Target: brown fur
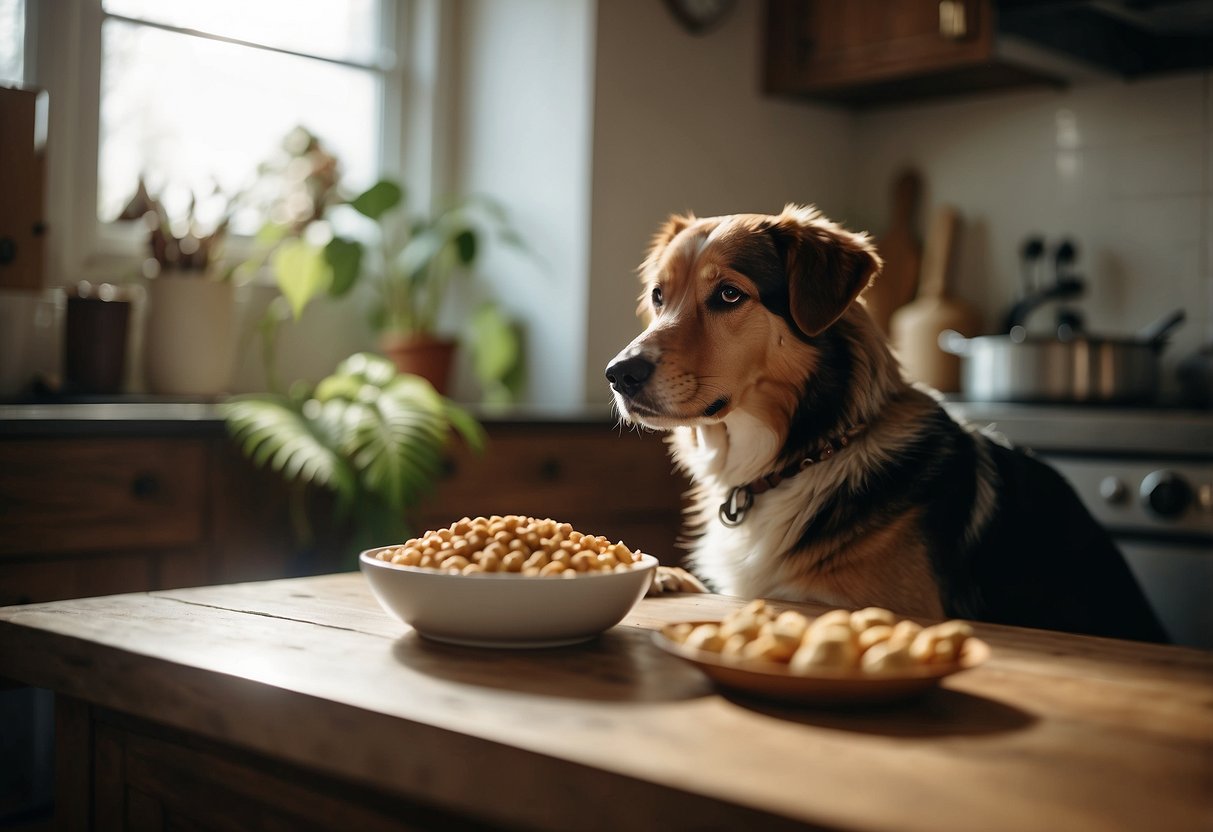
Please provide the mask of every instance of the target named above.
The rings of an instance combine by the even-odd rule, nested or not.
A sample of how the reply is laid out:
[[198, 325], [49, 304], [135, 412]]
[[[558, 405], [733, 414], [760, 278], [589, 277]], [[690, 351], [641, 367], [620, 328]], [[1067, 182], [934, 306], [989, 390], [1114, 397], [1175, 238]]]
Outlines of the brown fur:
[[[746, 214], [708, 218], [672, 216], [657, 233], [640, 269], [644, 288], [639, 305], [647, 328], [615, 357], [606, 371], [623, 418], [667, 432], [673, 457], [694, 482], [687, 520], [691, 567], [716, 590], [733, 595], [814, 602], [843, 607], [882, 606], [908, 616], [956, 616], [1154, 640], [1166, 638], [1118, 551], [1061, 478], [1041, 463], [955, 421], [943, 411], [934, 393], [906, 382], [883, 336], [856, 298], [881, 267], [867, 236], [848, 232], [811, 208], [789, 205], [777, 216]], [[749, 492], [754, 500], [739, 522], [726, 524], [722, 505]]]

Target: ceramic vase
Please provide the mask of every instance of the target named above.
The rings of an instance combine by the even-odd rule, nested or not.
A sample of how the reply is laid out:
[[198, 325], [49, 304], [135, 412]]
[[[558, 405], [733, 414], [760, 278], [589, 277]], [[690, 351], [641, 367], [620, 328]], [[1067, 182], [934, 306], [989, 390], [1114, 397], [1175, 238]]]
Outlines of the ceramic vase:
[[150, 281], [148, 291], [148, 308], [144, 348], [144, 370], [149, 391], [158, 394], [206, 397], [223, 393], [228, 386], [235, 350], [235, 314], [234, 287], [231, 282], [208, 279], [200, 274], [167, 272]]

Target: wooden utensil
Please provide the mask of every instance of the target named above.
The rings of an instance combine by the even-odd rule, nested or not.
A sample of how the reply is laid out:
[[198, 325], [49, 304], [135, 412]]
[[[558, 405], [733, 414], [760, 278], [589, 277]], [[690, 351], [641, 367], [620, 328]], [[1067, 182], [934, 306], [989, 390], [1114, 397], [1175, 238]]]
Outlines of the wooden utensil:
[[893, 348], [910, 379], [924, 383], [942, 392], [957, 392], [960, 388], [960, 357], [945, 352], [938, 346], [938, 335], [949, 328], [970, 337], [979, 333], [980, 317], [975, 308], [948, 295], [948, 285], [955, 258], [955, 245], [960, 226], [960, 217], [952, 206], [942, 206], [936, 211], [924, 249], [922, 274], [918, 294], [914, 300], [894, 312], [890, 321], [890, 332]]
[[918, 285], [922, 256], [922, 248], [914, 227], [921, 191], [921, 179], [915, 170], [904, 170], [895, 179], [892, 190], [891, 221], [885, 232], [875, 243], [884, 265], [880, 274], [862, 296], [869, 312], [883, 332], [890, 334], [890, 319], [894, 311], [913, 300]]

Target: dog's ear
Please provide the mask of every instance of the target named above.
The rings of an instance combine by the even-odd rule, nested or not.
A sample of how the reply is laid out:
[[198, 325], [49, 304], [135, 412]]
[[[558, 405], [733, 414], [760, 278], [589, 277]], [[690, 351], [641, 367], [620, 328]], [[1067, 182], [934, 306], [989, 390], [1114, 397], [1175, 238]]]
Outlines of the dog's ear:
[[692, 224], [696, 219], [691, 213], [683, 215], [674, 214], [669, 217], [654, 236], [648, 249], [645, 261], [646, 266], [659, 258], [661, 253], [678, 234]]
[[806, 335], [815, 336], [834, 323], [879, 272], [883, 263], [866, 235], [850, 232], [822, 217], [815, 209], [790, 205], [773, 222], [769, 229], [784, 263], [789, 286], [790, 309], [793, 320]]

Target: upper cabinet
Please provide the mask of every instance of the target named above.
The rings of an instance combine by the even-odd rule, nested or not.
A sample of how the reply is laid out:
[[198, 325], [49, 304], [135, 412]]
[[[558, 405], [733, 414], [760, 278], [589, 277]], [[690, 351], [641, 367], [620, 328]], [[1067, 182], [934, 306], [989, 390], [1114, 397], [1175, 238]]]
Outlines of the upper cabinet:
[[763, 82], [767, 93], [833, 101], [853, 106], [870, 106], [998, 89], [1062, 85], [1079, 77], [1128, 77], [1209, 66], [1213, 58], [1213, 3], [1173, 3], [1136, 0], [1089, 2], [1042, 2], [1031, 0], [768, 0]]

